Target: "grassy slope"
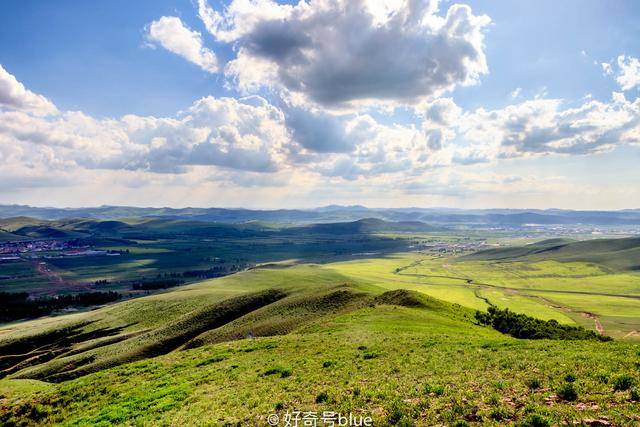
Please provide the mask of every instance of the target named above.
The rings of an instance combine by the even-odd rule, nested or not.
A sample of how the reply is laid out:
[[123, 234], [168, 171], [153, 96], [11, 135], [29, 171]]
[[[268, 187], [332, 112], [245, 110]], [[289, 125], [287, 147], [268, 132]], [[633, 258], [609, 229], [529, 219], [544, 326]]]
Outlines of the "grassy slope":
[[[395, 412], [430, 423], [450, 423], [460, 419], [490, 421], [500, 424], [525, 418], [528, 412], [536, 412], [556, 422], [605, 414], [620, 424], [633, 424], [628, 393], [614, 393], [608, 381], [621, 374], [637, 376], [640, 356], [631, 343], [553, 342], [518, 341], [472, 324], [472, 308], [485, 308], [484, 296], [522, 312], [590, 326], [588, 319], [570, 317], [533, 296], [505, 291], [500, 284], [555, 299], [578, 297], [580, 301], [564, 301], [577, 307], [589, 295], [546, 292], [525, 288], [541, 278], [556, 276], [574, 280], [605, 276], [607, 272], [587, 263], [522, 263], [507, 269], [484, 262], [452, 263], [449, 259], [417, 254], [402, 254], [378, 259], [255, 270], [109, 306], [95, 311], [10, 325], [0, 330], [0, 355], [24, 353], [38, 336], [50, 342], [54, 331], [71, 328], [56, 339], [59, 348], [39, 349], [57, 357], [14, 370], [0, 384], [0, 409], [18, 408], [19, 421], [107, 424], [142, 421], [163, 424], [191, 423], [213, 416], [212, 422], [232, 421], [244, 424], [268, 415], [279, 402], [287, 409], [362, 410], [384, 423]], [[274, 302], [255, 307], [202, 329], [189, 329], [220, 312], [221, 304], [271, 289], [287, 295]], [[397, 307], [394, 298], [374, 301], [383, 291], [406, 288], [470, 307], [466, 308], [429, 299], [422, 300], [422, 307]], [[601, 409], [578, 409], [577, 403], [545, 403], [544, 398], [553, 394], [567, 372], [578, 376], [579, 402], [589, 407], [597, 404]], [[619, 327], [619, 308], [613, 307], [601, 317], [605, 328]], [[640, 316], [629, 306], [623, 314], [633, 328]], [[542, 383], [542, 390], [529, 391], [525, 383], [535, 377]], [[57, 385], [32, 381], [32, 377], [58, 381], [89, 374]], [[290, 333], [256, 340], [226, 341], [246, 337], [249, 332], [257, 336]], [[121, 365], [136, 358], [129, 355], [151, 356], [172, 351], [164, 356]], [[587, 307], [609, 306], [599, 296]], [[326, 391], [329, 402], [316, 404], [316, 396]], [[634, 294], [634, 276], [630, 276], [626, 291]], [[497, 284], [493, 287], [477, 284], [481, 280]]]
[[536, 262], [496, 262], [452, 259], [421, 254], [410, 253], [395, 255], [380, 259], [360, 260], [330, 264], [326, 266], [342, 274], [388, 289], [402, 288], [415, 290], [440, 299], [478, 309], [485, 309], [487, 305], [485, 298], [497, 306], [528, 314], [546, 320], [555, 319], [562, 323], [575, 324], [595, 329], [594, 319], [586, 316], [593, 315], [599, 317], [606, 333], [617, 338], [639, 339], [640, 326], [640, 275], [635, 272], [612, 273], [607, 269], [591, 263], [546, 261]]
[[[420, 424], [452, 423], [459, 420], [498, 425], [517, 422], [538, 413], [554, 423], [578, 421], [604, 415], [618, 425], [633, 425], [636, 405], [628, 401], [628, 392], [614, 392], [607, 382], [622, 374], [636, 375], [639, 358], [636, 347], [627, 343], [565, 342], [517, 340], [469, 323], [470, 311], [426, 298], [422, 307], [408, 307], [385, 304], [364, 308], [303, 326], [290, 335], [222, 343], [170, 354], [114, 368], [71, 381], [46, 387], [7, 380], [0, 381], [0, 392], [8, 397], [0, 401], [0, 410], [13, 408], [16, 421], [36, 420], [41, 423], [108, 425], [116, 423], [166, 425], [218, 424], [231, 423], [263, 425], [267, 414], [289, 410], [328, 410], [372, 415], [380, 426], [402, 418], [417, 420]], [[577, 378], [578, 401], [548, 403], [545, 399], [553, 395], [569, 372]], [[540, 388], [533, 390], [526, 385], [533, 379], [540, 381]], [[14, 393], [17, 387], [26, 388], [20, 393]]]
[[563, 239], [554, 239], [520, 247], [500, 248], [481, 251], [464, 258], [468, 260], [516, 261], [527, 261], [531, 262], [549, 260], [570, 262], [574, 261], [598, 264], [618, 270], [640, 270], [640, 237], [622, 239], [598, 239], [574, 242]]
[[[319, 316], [353, 306], [361, 299], [358, 284], [332, 271], [314, 266], [300, 266], [290, 269], [254, 270], [142, 298], [107, 306], [96, 311], [9, 325], [0, 333], [0, 367], [9, 377], [41, 379], [60, 381], [151, 355], [161, 354], [174, 349], [210, 330], [221, 337], [244, 337], [249, 330], [267, 335], [286, 332]], [[242, 308], [242, 303], [231, 310], [234, 314], [224, 318], [224, 322], [211, 323], [217, 314], [227, 308], [222, 303], [272, 289], [284, 294], [265, 303]], [[223, 339], [204, 335], [200, 341], [204, 343]], [[348, 291], [346, 298], [340, 298], [340, 290]], [[287, 315], [287, 322], [282, 322], [283, 314]], [[318, 304], [308, 304], [315, 300]], [[280, 304], [274, 302], [281, 299]]]

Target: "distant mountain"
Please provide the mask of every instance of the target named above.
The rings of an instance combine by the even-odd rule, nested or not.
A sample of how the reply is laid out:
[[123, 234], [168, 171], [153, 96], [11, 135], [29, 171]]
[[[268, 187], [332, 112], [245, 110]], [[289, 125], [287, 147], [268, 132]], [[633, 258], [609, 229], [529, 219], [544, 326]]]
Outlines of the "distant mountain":
[[302, 227], [300, 230], [318, 234], [363, 234], [387, 232], [427, 232], [442, 231], [443, 227], [436, 227], [417, 221], [390, 222], [375, 218], [366, 218], [352, 222], [330, 223], [315, 224], [307, 227]]
[[105, 206], [90, 208], [45, 208], [20, 205], [0, 205], [0, 218], [27, 217], [49, 220], [57, 220], [73, 218], [85, 218], [119, 220], [130, 218], [165, 218], [237, 224], [241, 223], [258, 222], [285, 225], [299, 225], [321, 223], [351, 222], [368, 218], [394, 222], [421, 222], [435, 225], [481, 227], [519, 227], [537, 225], [640, 226], [640, 209], [631, 209], [616, 211], [578, 211], [554, 209], [545, 210], [485, 209], [468, 210], [445, 208], [367, 208], [359, 205], [351, 206], [331, 205], [314, 209], [296, 209], [262, 210], [211, 208], [146, 208], [122, 206]]
[[[282, 226], [276, 227], [256, 222], [249, 222], [240, 224], [153, 217], [125, 221], [92, 219], [41, 220], [23, 217], [0, 220], [0, 240], [14, 240], [22, 238], [44, 239], [101, 238], [111, 239], [170, 238], [181, 236], [194, 236], [212, 238], [234, 238], [247, 237], [286, 236], [309, 234], [346, 235], [369, 234], [387, 232], [424, 232], [443, 231], [443, 227], [436, 227], [420, 222], [391, 222], [373, 218], [369, 218], [350, 222], [322, 223], [299, 226]], [[6, 228], [2, 229], [3, 224]]]

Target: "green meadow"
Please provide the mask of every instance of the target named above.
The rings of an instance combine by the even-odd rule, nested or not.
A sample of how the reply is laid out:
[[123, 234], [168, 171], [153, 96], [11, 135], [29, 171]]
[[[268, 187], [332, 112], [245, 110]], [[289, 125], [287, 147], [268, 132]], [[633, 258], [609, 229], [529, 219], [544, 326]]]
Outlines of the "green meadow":
[[[221, 278], [207, 280], [73, 314], [0, 325], [0, 425], [265, 425], [270, 413], [282, 418], [290, 411], [333, 411], [371, 416], [376, 425], [504, 425], [534, 426], [605, 423], [616, 425], [638, 425], [640, 354], [638, 344], [640, 325], [640, 275], [634, 270], [591, 261], [514, 258], [496, 260], [424, 250], [348, 257], [322, 263], [299, 261], [272, 263]], [[543, 339], [517, 339], [476, 321], [476, 310], [484, 311], [491, 306], [568, 326], [580, 326], [613, 337], [615, 341]], [[167, 254], [145, 250], [139, 256]]]

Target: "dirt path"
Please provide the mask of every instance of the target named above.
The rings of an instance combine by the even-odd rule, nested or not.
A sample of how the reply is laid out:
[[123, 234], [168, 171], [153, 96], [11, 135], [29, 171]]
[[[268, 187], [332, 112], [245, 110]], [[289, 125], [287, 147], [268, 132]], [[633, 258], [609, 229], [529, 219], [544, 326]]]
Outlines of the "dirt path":
[[573, 310], [569, 307], [561, 305], [554, 301], [553, 302], [543, 297], [536, 295], [530, 295], [534, 298], [536, 298], [544, 302], [546, 306], [563, 311], [567, 313], [578, 314], [583, 317], [588, 318], [593, 320], [597, 331], [601, 335], [606, 335], [605, 330], [600, 321], [598, 315], [590, 312], [577, 311]]
[[585, 317], [594, 320], [595, 325], [596, 329], [600, 335], [605, 335], [605, 331], [602, 325], [599, 320], [598, 316], [592, 313], [588, 312], [581, 312], [580, 314]]
[[34, 292], [34, 294], [56, 294], [58, 290], [91, 291], [91, 285], [67, 280], [58, 272], [54, 270], [45, 262], [41, 260], [34, 260], [32, 264], [35, 270], [41, 275], [47, 278], [52, 287], [43, 292]]

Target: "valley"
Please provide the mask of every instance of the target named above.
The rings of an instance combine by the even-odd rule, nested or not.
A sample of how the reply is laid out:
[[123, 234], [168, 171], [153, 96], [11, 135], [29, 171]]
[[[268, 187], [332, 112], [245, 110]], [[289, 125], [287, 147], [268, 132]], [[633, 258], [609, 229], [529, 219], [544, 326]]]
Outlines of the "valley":
[[[468, 233], [424, 225], [362, 220], [350, 223], [293, 226], [237, 225], [157, 219], [120, 221], [92, 220], [54, 223], [74, 236], [73, 244], [103, 255], [64, 255], [69, 243], [49, 250], [17, 252], [18, 259], [0, 264], [7, 290], [34, 292], [54, 299], [77, 292], [77, 286], [94, 293], [109, 291], [122, 294], [122, 301], [86, 307], [75, 312], [0, 325], [0, 407], [6, 410], [2, 423], [127, 424], [142, 420], [156, 424], [195, 423], [198, 417], [209, 417], [211, 424], [264, 424], [268, 415], [300, 410], [351, 412], [368, 415], [378, 424], [430, 423], [523, 423], [598, 420], [626, 426], [637, 422], [632, 392], [615, 389], [618, 378], [636, 378], [640, 361], [636, 345], [640, 337], [640, 244], [637, 238], [542, 239], [523, 245], [518, 235], [475, 230]], [[574, 330], [585, 338], [525, 339], [508, 336], [478, 322], [476, 312], [486, 312], [490, 307], [542, 320], [538, 327]], [[557, 397], [568, 375], [576, 377], [577, 399]], [[10, 276], [23, 267], [25, 278]], [[173, 278], [169, 286], [150, 286]]]

